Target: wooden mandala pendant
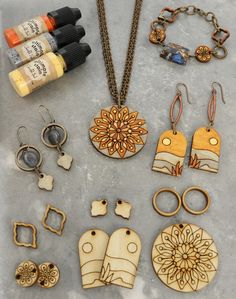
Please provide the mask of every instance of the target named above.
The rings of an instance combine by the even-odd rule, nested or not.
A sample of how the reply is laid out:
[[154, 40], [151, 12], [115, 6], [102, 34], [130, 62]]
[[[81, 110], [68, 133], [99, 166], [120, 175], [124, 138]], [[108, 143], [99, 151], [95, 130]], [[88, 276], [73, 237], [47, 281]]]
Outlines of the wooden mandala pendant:
[[162, 133], [159, 139], [157, 146], [155, 157], [153, 163], [152, 170], [168, 174], [174, 176], [180, 176], [182, 172], [185, 155], [186, 154], [187, 142], [186, 137], [179, 131], [173, 132], [173, 130], [169, 130]]
[[215, 129], [203, 127], [196, 130], [193, 137], [192, 144], [191, 155], [189, 163], [189, 167], [192, 168], [203, 170], [210, 172], [217, 173], [218, 171], [219, 165], [220, 151], [221, 141], [220, 137], [218, 133]]
[[90, 130], [90, 137], [93, 144], [98, 151], [105, 155], [109, 157], [121, 159], [130, 157], [138, 153], [142, 149], [146, 142], [148, 132], [147, 130], [146, 121], [140, 116], [139, 112], [132, 110], [126, 106], [119, 107], [114, 105], [103, 109], [93, 119], [91, 123]]
[[183, 292], [191, 292], [199, 290], [208, 285], [215, 275], [218, 267], [218, 253], [214, 242], [211, 236], [203, 229], [193, 224], [176, 224], [166, 228], [159, 234], [154, 242], [152, 250], [152, 261], [155, 272], [161, 281], [169, 287], [175, 290]]

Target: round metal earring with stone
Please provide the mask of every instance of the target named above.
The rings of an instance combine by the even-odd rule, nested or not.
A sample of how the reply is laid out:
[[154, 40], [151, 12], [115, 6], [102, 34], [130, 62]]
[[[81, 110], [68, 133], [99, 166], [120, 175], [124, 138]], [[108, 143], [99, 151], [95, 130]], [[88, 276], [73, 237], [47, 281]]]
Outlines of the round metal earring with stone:
[[39, 113], [40, 113], [43, 120], [47, 125], [42, 129], [41, 134], [41, 139], [44, 144], [45, 145], [50, 148], [54, 148], [58, 151], [59, 155], [57, 162], [58, 165], [68, 171], [71, 167], [73, 159], [71, 155], [67, 154], [66, 152], [62, 150], [62, 145], [66, 142], [68, 135], [66, 130], [65, 127], [59, 124], [55, 123], [55, 119], [54, 118], [50, 112], [45, 106], [41, 105], [39, 107]]
[[29, 171], [27, 172], [33, 171], [37, 174], [39, 178], [38, 182], [38, 186], [40, 189], [44, 189], [50, 192], [53, 188], [53, 177], [42, 172], [41, 173], [40, 167], [42, 163], [43, 159], [42, 160], [42, 155], [38, 149], [34, 146], [29, 144], [30, 143], [26, 140], [28, 139], [22, 139], [28, 137], [28, 135], [26, 127], [22, 126], [20, 126], [17, 131], [17, 136], [20, 146], [16, 154], [16, 164], [18, 168], [24, 171]]

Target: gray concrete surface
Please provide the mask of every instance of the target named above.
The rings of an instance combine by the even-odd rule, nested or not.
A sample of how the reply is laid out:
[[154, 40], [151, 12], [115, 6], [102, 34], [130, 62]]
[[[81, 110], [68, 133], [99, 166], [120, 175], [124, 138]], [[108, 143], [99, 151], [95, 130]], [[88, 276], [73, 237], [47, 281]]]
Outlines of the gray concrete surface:
[[[184, 67], [169, 63], [159, 57], [159, 49], [148, 42], [149, 24], [164, 6], [176, 7], [187, 3], [187, 1], [163, 1], [145, 0], [141, 16], [133, 74], [127, 104], [138, 109], [147, 119], [149, 130], [148, 140], [144, 149], [136, 156], [124, 161], [113, 160], [105, 157], [97, 152], [90, 143], [88, 129], [92, 117], [100, 108], [108, 106], [112, 103], [108, 92], [99, 34], [95, 0], [79, 1], [45, 0], [41, 1], [21, 0], [0, 0], [0, 29], [11, 26], [31, 17], [65, 5], [80, 7], [83, 16], [80, 22], [86, 29], [86, 36], [83, 40], [91, 45], [92, 53], [84, 65], [69, 73], [59, 80], [23, 99], [19, 98], [9, 83], [7, 75], [11, 68], [5, 54], [6, 44], [1, 34], [0, 103], [0, 239], [0, 298], [9, 299], [55, 298], [60, 299], [111, 298], [148, 299], [187, 298], [210, 299], [235, 299], [236, 250], [235, 223], [235, 186], [236, 164], [235, 144], [236, 108], [236, 89], [235, 18], [236, 8], [234, 0], [198, 1], [190, 1], [203, 9], [215, 12], [221, 25], [231, 31], [231, 37], [226, 44], [229, 50], [228, 58], [222, 61], [214, 59], [208, 65], [203, 65], [194, 60]], [[207, 122], [206, 110], [210, 92], [210, 83], [215, 80], [221, 82], [224, 87], [227, 104], [217, 103], [216, 127], [222, 137], [222, 151], [219, 174], [216, 175], [188, 169], [186, 160], [182, 177], [176, 178], [152, 172], [151, 167], [158, 137], [161, 132], [169, 128], [168, 112], [177, 82], [185, 82], [188, 86], [193, 105], [184, 104], [184, 112], [179, 128], [187, 135], [189, 147], [194, 130]], [[196, 224], [204, 228], [213, 236], [219, 250], [220, 258], [219, 270], [213, 282], [206, 288], [194, 294], [182, 294], [169, 289], [156, 277], [151, 264], [151, 248], [156, 235], [168, 225], [184, 221]], [[77, 243], [81, 234], [88, 228], [97, 227], [105, 230], [109, 233], [122, 226], [128, 226], [136, 230], [141, 236], [143, 247], [142, 255], [134, 290], [129, 290], [113, 286], [84, 291], [81, 286]], [[207, 189], [212, 197], [212, 205], [206, 214], [199, 216], [192, 216], [182, 209], [176, 217], [164, 218], [155, 213], [151, 204], [152, 195], [160, 187], [174, 187], [180, 194], [190, 185], [198, 185]], [[32, 143], [38, 145], [44, 156], [43, 170], [55, 176], [55, 189], [50, 193], [38, 190], [33, 174], [25, 173], [16, 168], [13, 155], [17, 149], [16, 130], [22, 123], [30, 129]], [[51, 110], [58, 121], [66, 126], [70, 136], [64, 148], [74, 156], [74, 163], [70, 172], [66, 172], [56, 166], [56, 153], [44, 147], [40, 142], [41, 120], [37, 110], [41, 103]], [[113, 0], [106, 3], [112, 46], [118, 79], [121, 79], [133, 5], [133, 1]], [[29, 289], [22, 289], [15, 283], [14, 272], [16, 266], [22, 259], [30, 259], [39, 262], [50, 260], [58, 265], [61, 271], [61, 282], [53, 289], [45, 290], [36, 286]], [[168, 27], [168, 39], [194, 49], [198, 45], [204, 43], [210, 44], [211, 26], [198, 17], [182, 17], [173, 26]], [[16, 247], [12, 240], [12, 223], [19, 220], [34, 223], [38, 229], [38, 250]], [[66, 212], [68, 217], [63, 236], [59, 237], [45, 230], [41, 225], [41, 221], [45, 207], [49, 202]], [[134, 205], [131, 220], [126, 221], [114, 215], [114, 204], [117, 197], [129, 200]], [[89, 213], [91, 200], [103, 197], [109, 200], [109, 215], [102, 218], [91, 218]]]

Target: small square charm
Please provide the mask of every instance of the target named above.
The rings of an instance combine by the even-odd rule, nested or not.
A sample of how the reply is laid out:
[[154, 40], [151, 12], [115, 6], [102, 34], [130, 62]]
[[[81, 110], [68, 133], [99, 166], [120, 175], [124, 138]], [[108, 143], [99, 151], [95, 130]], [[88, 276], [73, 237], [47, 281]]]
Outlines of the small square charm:
[[160, 52], [160, 57], [161, 57], [169, 61], [176, 63], [180, 65], [186, 65], [186, 63], [189, 58], [189, 49], [173, 43], [167, 43], [169, 44], [165, 45], [161, 53]]

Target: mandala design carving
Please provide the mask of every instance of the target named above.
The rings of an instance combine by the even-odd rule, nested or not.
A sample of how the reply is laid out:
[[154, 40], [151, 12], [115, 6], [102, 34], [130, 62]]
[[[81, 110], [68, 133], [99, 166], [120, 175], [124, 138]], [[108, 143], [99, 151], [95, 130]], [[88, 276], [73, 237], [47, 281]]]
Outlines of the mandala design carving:
[[39, 266], [39, 274], [38, 283], [41, 287], [46, 288], [50, 288], [56, 285], [59, 279], [60, 275], [59, 268], [58, 270], [57, 266], [51, 263], [44, 263], [40, 265]]
[[152, 259], [155, 272], [162, 282], [171, 288], [183, 292], [189, 292], [196, 291], [204, 287], [212, 280], [216, 273], [218, 265], [218, 255], [216, 247], [212, 238], [208, 234], [207, 232], [195, 225], [189, 224], [176, 224], [165, 229], [156, 239], [153, 245], [152, 254]]
[[15, 273], [15, 277], [18, 284], [23, 287], [29, 287], [33, 285], [37, 280], [38, 276], [38, 270], [36, 264], [30, 261], [23, 261], [17, 268]]
[[102, 153], [110, 157], [117, 158], [126, 158], [132, 156], [141, 150], [145, 144], [147, 136], [148, 131], [147, 130], [146, 121], [141, 117], [137, 111], [133, 111], [125, 105], [120, 108], [117, 106], [112, 106], [101, 110], [101, 111], [93, 120], [91, 124], [90, 130], [90, 134], [91, 140], [96, 149]]

